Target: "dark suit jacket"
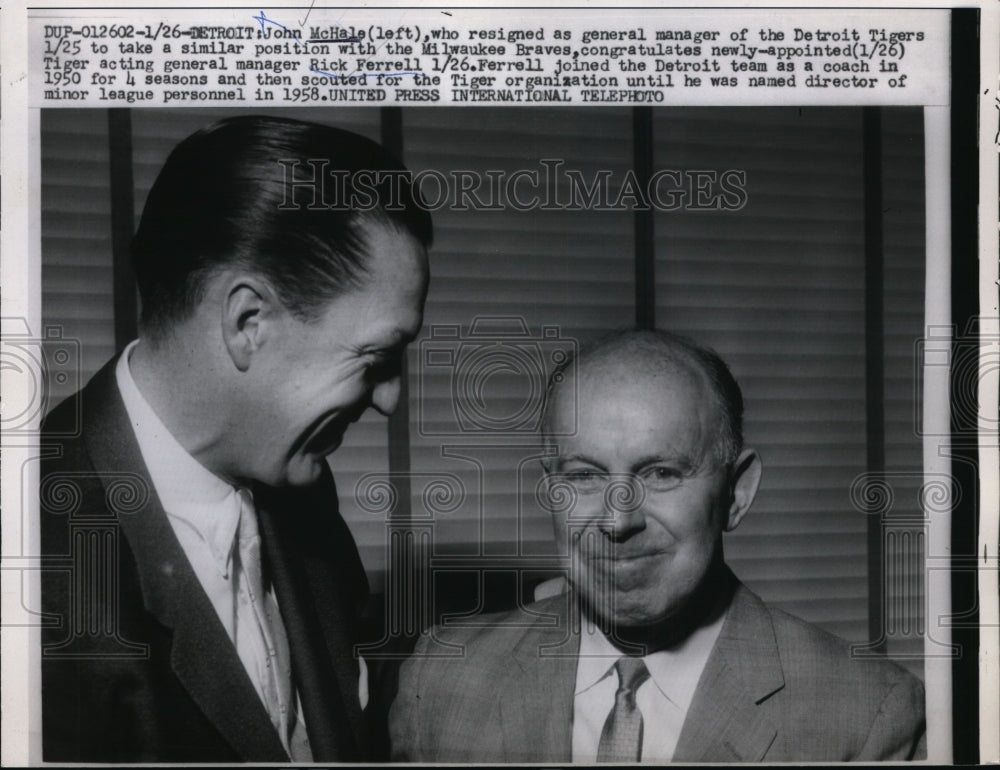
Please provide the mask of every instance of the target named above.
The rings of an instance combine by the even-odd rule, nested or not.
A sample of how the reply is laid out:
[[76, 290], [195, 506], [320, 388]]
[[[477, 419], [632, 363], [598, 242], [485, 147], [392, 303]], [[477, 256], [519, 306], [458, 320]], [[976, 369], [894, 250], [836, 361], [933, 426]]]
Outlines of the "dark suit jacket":
[[[288, 757], [224, 629], [174, 535], [148, 475], [115, 381], [116, 358], [101, 370], [82, 392], [82, 412], [75, 414], [75, 398], [58, 406], [44, 423], [41, 489], [43, 646], [42, 653], [43, 758], [47, 761], [129, 762], [288, 761]], [[357, 689], [359, 670], [352, 648], [358, 615], [367, 595], [367, 582], [351, 534], [339, 514], [332, 477], [328, 474], [318, 486], [297, 490], [255, 489], [266, 570], [273, 581], [290, 644], [293, 670], [315, 761], [363, 760], [367, 744]]]
[[[713, 762], [903, 760], [924, 756], [924, 691], [920, 681], [887, 660], [851, 660], [847, 643], [785, 613], [768, 607], [743, 585], [737, 586], [727, 618], [701, 677], [675, 751], [673, 762]], [[571, 762], [572, 722], [579, 636], [567, 631], [571, 595], [565, 594], [530, 605], [527, 612], [478, 618], [476, 627], [438, 629], [421, 639], [413, 656], [401, 667], [399, 692], [389, 717], [394, 761], [444, 761]]]

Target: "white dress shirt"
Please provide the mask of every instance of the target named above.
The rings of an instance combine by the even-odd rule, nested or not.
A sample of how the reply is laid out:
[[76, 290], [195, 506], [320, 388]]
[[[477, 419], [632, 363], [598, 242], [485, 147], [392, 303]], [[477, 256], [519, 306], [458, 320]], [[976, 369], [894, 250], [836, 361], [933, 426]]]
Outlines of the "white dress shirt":
[[[643, 658], [651, 675], [636, 691], [636, 702], [643, 716], [643, 731], [641, 761], [662, 763], [671, 761], [699, 679], [720, 632], [725, 618], [724, 613], [711, 624], [701, 627], [676, 648], [653, 653]], [[618, 680], [613, 664], [623, 655], [597, 628], [589, 629], [585, 620], [582, 630], [574, 702], [572, 745], [572, 762], [596, 763], [600, 737], [609, 714], [614, 706]]]
[[[166, 428], [139, 390], [132, 376], [128, 362], [137, 340], [126, 347], [116, 367], [116, 379], [128, 416], [153, 485], [171, 526], [200, 583], [234, 645], [259, 697], [264, 702], [263, 689], [258, 662], [267, 652], [257, 648], [262, 640], [249, 627], [257, 622], [246, 607], [243, 581], [234, 580], [233, 563], [241, 506], [239, 490], [212, 473], [189, 454]], [[361, 667], [359, 687], [362, 709], [367, 703], [367, 671], [363, 660], [358, 660]], [[301, 705], [296, 692], [298, 732], [305, 734]], [[272, 586], [268, 591], [267, 601], [278, 603]], [[280, 736], [288, 749], [288, 736]]]

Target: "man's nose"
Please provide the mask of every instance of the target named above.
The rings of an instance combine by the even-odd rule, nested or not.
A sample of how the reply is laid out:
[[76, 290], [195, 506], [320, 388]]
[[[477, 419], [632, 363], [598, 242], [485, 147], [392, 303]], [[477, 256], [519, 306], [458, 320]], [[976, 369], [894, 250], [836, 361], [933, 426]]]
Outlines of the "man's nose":
[[401, 390], [401, 379], [399, 375], [379, 382], [374, 387], [372, 393], [372, 406], [380, 413], [387, 416], [393, 413], [398, 406]]
[[613, 540], [624, 540], [644, 530], [646, 525], [643, 510], [643, 502], [644, 490], [642, 484], [636, 479], [614, 480], [606, 486], [604, 496], [604, 514], [598, 523], [598, 528]]

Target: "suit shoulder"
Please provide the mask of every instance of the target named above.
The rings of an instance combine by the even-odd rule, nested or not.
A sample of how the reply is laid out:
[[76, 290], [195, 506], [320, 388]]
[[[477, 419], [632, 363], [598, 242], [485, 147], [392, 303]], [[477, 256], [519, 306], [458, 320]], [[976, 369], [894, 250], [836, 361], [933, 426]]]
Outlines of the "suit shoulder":
[[81, 415], [79, 408], [80, 399], [82, 394], [78, 392], [62, 401], [43, 418], [40, 430], [41, 441], [46, 447], [58, 450], [56, 454], [44, 456], [42, 462], [46, 468], [85, 470], [91, 469], [90, 461], [88, 457], [82, 435]]
[[862, 686], [886, 688], [905, 681], [919, 684], [918, 678], [894, 662], [883, 657], [859, 655], [853, 652], [851, 643], [804, 620], [774, 607], [768, 606], [779, 650], [787, 673], [825, 677], [835, 675]]
[[79, 432], [79, 403], [83, 393], [78, 391], [59, 402], [43, 419], [41, 429], [43, 435], [73, 435]]
[[39, 513], [42, 553], [46, 555], [66, 555], [69, 549], [68, 538], [71, 511], [84, 516], [104, 513], [105, 498], [98, 475], [84, 441], [78, 430], [78, 414], [74, 397], [70, 397], [54, 409], [42, 422], [41, 441], [45, 450], [40, 463], [39, 488]]
[[445, 643], [467, 645], [470, 656], [483, 649], [493, 657], [502, 649], [513, 649], [527, 632], [543, 632], [564, 633], [565, 629], [560, 630], [558, 622], [566, 602], [565, 596], [557, 596], [510, 610], [481, 614], [460, 623], [434, 626], [430, 635]]
[[412, 655], [404, 661], [400, 669], [398, 693], [389, 713], [389, 730], [393, 761], [472, 762], [503, 756], [502, 733], [497, 726], [501, 717], [501, 692], [507, 682], [518, 675], [525, 653], [537, 643], [546, 643], [550, 634], [566, 636], [565, 622], [560, 624], [558, 602], [548, 600], [508, 611], [462, 618], [461, 622], [434, 626], [422, 635]]
[[502, 680], [515, 652], [527, 637], [543, 644], [551, 635], [553, 643], [566, 636], [566, 629], [560, 621], [559, 601], [548, 599], [512, 610], [478, 615], [458, 623], [436, 625], [422, 634], [413, 653], [402, 665], [401, 676], [407, 679], [422, 679], [430, 686], [443, 686], [444, 680], [456, 677], [460, 678], [471, 672], [481, 678], [494, 671]]
[[783, 686], [770, 702], [776, 710], [774, 715], [782, 725], [789, 759], [828, 757], [831, 761], [905, 759], [921, 757], [924, 731], [925, 697], [922, 680], [894, 662], [882, 657], [865, 656], [852, 651], [851, 643], [776, 608], [768, 607], [784, 681]]
[[[838, 734], [851, 745], [849, 756], [877, 758], [911, 758], [924, 728], [925, 694], [923, 681], [890, 659], [878, 656], [865, 656], [852, 651], [851, 643], [783, 611], [769, 607], [784, 678], [785, 702], [811, 702], [826, 715], [827, 732]], [[791, 724], [803, 718], [800, 709], [784, 715]]]

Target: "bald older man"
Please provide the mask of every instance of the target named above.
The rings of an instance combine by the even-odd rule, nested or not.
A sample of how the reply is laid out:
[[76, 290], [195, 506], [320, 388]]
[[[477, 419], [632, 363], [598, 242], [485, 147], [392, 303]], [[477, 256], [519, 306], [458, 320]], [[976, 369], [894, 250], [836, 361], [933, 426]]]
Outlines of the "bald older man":
[[[615, 334], [586, 349], [552, 378], [545, 409], [543, 438], [550, 455], [543, 465], [551, 495], [556, 539], [570, 554], [570, 591], [530, 605], [527, 612], [481, 617], [475, 627], [438, 629], [423, 639], [401, 672], [399, 693], [391, 711], [392, 755], [399, 761], [622, 762], [714, 761], [733, 762], [908, 760], [924, 756], [924, 691], [919, 680], [889, 661], [851, 658], [849, 644], [766, 604], [737, 580], [724, 563], [722, 534], [736, 527], [752, 505], [762, 473], [758, 452], [742, 445], [742, 392], [723, 361], [713, 352], [686, 339], [662, 332], [635, 331]], [[441, 655], [440, 643], [460, 646], [461, 656]]]

